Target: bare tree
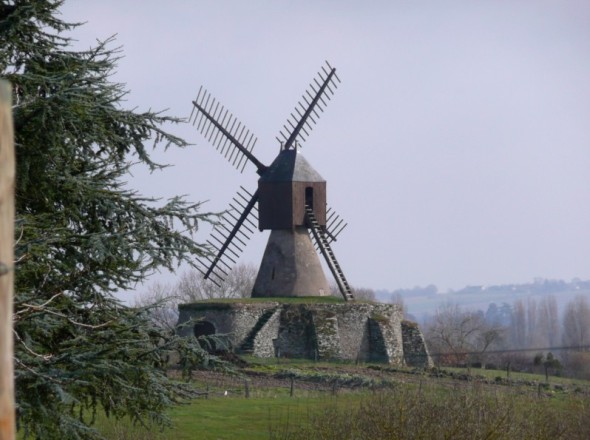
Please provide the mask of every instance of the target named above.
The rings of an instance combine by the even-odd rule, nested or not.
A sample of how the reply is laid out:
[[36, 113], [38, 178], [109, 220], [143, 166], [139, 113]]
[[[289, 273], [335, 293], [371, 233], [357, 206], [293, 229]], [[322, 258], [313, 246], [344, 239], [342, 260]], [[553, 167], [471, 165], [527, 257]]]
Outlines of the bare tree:
[[560, 330], [557, 301], [553, 295], [547, 295], [540, 300], [538, 304], [538, 314], [537, 331], [539, 335], [538, 343], [540, 347], [555, 347], [559, 342], [559, 336]]
[[502, 338], [503, 328], [486, 322], [482, 314], [470, 311], [463, 311], [457, 304], [447, 304], [437, 309], [431, 322], [426, 327], [426, 338], [431, 351], [440, 354], [440, 360], [445, 363], [459, 364], [470, 361], [470, 357], [476, 355], [482, 362], [484, 353]]
[[165, 329], [174, 330], [178, 321], [178, 313], [177, 306], [179, 302], [179, 297], [174, 295], [175, 288], [169, 284], [163, 284], [159, 282], [155, 282], [148, 286], [146, 291], [135, 297], [133, 306], [137, 308], [144, 309], [150, 316], [155, 325]]
[[512, 320], [510, 328], [510, 337], [511, 347], [519, 349], [526, 348], [552, 347], [558, 344], [560, 331], [558, 307], [557, 302], [554, 296], [549, 295], [542, 298], [538, 301], [531, 297], [527, 298], [526, 303], [522, 300], [515, 301], [513, 307]]
[[527, 300], [526, 317], [527, 339], [526, 343], [528, 347], [539, 347], [540, 345], [537, 318], [537, 304], [535, 299], [531, 297], [528, 297]]
[[182, 273], [174, 288], [176, 295], [180, 298], [179, 301], [185, 303], [213, 298], [217, 296], [215, 291], [219, 288], [209, 280], [205, 280], [202, 274], [195, 269]]
[[353, 291], [356, 299], [360, 300], [375, 301], [376, 301], [376, 296], [374, 290], [370, 288], [356, 287], [358, 288], [353, 288]]
[[250, 297], [257, 271], [253, 264], [238, 264], [218, 286], [209, 280], [205, 280], [202, 274], [196, 270], [191, 270], [183, 273], [175, 284], [164, 284], [157, 282], [147, 286], [146, 290], [134, 298], [134, 306], [146, 310], [156, 325], [163, 328], [174, 329], [178, 320], [178, 304], [217, 298], [241, 298]]
[[516, 300], [513, 307], [512, 322], [510, 327], [511, 331], [511, 342], [513, 348], [521, 349], [526, 347], [527, 340], [526, 325], [526, 309], [523, 300]]
[[[353, 294], [356, 300], [361, 300], [372, 301], [376, 301], [376, 296], [374, 290], [370, 288], [360, 287], [352, 287]], [[335, 283], [330, 284], [330, 289], [331, 295], [337, 297], [341, 298], [342, 296], [338, 285]]]
[[200, 272], [193, 270], [184, 273], [176, 285], [176, 294], [181, 302], [187, 302], [218, 298], [245, 298], [250, 297], [254, 284], [257, 272], [257, 268], [252, 264], [238, 264], [230, 271], [225, 279], [216, 284], [209, 280], [205, 280]]
[[416, 316], [409, 313], [408, 309], [405, 303], [402, 293], [398, 290], [393, 292], [390, 297], [388, 302], [397, 305], [400, 309], [403, 315], [404, 319], [409, 321], [418, 322], [418, 320]]
[[406, 319], [415, 320], [415, 318], [414, 317], [409, 315], [406, 307], [405, 304], [403, 297], [400, 292], [395, 292], [391, 294], [389, 301], [390, 303], [398, 305], [403, 314], [405, 320]]
[[588, 300], [585, 296], [579, 295], [567, 304], [564, 312], [563, 321], [563, 342], [565, 346], [572, 347], [576, 347], [578, 351], [590, 351], [590, 304]]

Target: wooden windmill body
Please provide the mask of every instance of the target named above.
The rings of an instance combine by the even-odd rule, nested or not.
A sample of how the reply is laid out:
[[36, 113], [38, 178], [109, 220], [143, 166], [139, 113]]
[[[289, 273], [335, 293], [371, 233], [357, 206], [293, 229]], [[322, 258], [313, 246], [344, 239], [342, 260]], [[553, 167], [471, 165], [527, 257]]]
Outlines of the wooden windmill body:
[[271, 231], [252, 293], [252, 297], [295, 296], [322, 296], [330, 294], [330, 289], [308, 231], [307, 206], [311, 209], [319, 225], [326, 227], [326, 182], [309, 164], [297, 149], [283, 150], [268, 169], [260, 178], [258, 184], [259, 197], [258, 208], [260, 230], [270, 229]]
[[[309, 131], [331, 95], [338, 79], [333, 68], [327, 64], [305, 94], [281, 133], [279, 154], [269, 166], [264, 165], [251, 153], [257, 140], [202, 88], [193, 103], [194, 109], [191, 119], [203, 135], [241, 171], [248, 161], [256, 165], [259, 176], [257, 192], [251, 194], [242, 188], [219, 224], [215, 228], [209, 243], [215, 250], [215, 254], [203, 264], [203, 275], [215, 282], [221, 281], [236, 261], [255, 228], [271, 231], [252, 293], [252, 297], [330, 296], [330, 288], [322, 268], [316, 249], [323, 255], [345, 300], [353, 299], [352, 292], [331, 248], [330, 244], [346, 225], [334, 212], [327, 209], [326, 200], [326, 182], [301, 154], [297, 146]], [[257, 205], [258, 225], [252, 220]]]

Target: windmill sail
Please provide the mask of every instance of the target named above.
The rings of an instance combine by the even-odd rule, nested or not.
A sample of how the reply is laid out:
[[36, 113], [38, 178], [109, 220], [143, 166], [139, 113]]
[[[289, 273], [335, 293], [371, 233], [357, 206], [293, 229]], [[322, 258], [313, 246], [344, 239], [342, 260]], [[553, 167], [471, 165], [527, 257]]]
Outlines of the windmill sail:
[[327, 207], [327, 213], [326, 226], [325, 231], [329, 242], [335, 241], [340, 233], [345, 229], [348, 224], [330, 207]]
[[[308, 165], [301, 174], [294, 171], [304, 160], [294, 147], [306, 139], [340, 82], [335, 69], [326, 62], [299, 102], [277, 138], [282, 145], [279, 155], [268, 168], [251, 153], [256, 143], [256, 137], [206, 90], [201, 88], [192, 102], [193, 108], [189, 119], [206, 140], [210, 143], [241, 173], [248, 162], [253, 163], [260, 177], [257, 191], [252, 195], [242, 188], [215, 228], [207, 242], [215, 252], [200, 261], [199, 267], [205, 278], [218, 285], [223, 281], [238, 259], [254, 231], [270, 229], [271, 233], [252, 293], [253, 296], [323, 296], [329, 294], [329, 287], [312, 241], [314, 238], [318, 249], [323, 254], [346, 300], [354, 299], [350, 288], [329, 245], [347, 225], [331, 210], [326, 211], [326, 182]], [[258, 227], [252, 219], [253, 214], [258, 218]], [[313, 235], [310, 239], [309, 229]]]
[[320, 115], [317, 111], [323, 112], [325, 107], [333, 94], [340, 80], [336, 74], [336, 69], [331, 67], [327, 61], [326, 64], [310, 84], [308, 88], [295, 108], [295, 114], [291, 114], [276, 140], [282, 143], [284, 149], [290, 149], [295, 142], [300, 143], [304, 142], [309, 134]]
[[251, 153], [258, 139], [223, 106], [211, 96], [208, 91], [201, 87], [193, 103], [193, 109], [189, 119], [209, 142], [237, 169], [242, 173], [249, 159], [257, 168], [259, 175], [267, 168]]
[[257, 190], [253, 195], [241, 186], [239, 191], [234, 198], [229, 209], [223, 214], [221, 220], [215, 227], [211, 235], [211, 239], [206, 242], [216, 251], [215, 256], [207, 257], [199, 262], [198, 268], [203, 274], [205, 279], [209, 279], [218, 286], [237, 261], [247, 243], [256, 229], [256, 204], [258, 197]]
[[[319, 226], [322, 230], [328, 243], [330, 244], [335, 241], [337, 241], [337, 238], [341, 232], [345, 229], [348, 224], [331, 207], [327, 207], [326, 216], [326, 222], [325, 226]], [[316, 250], [320, 251], [320, 245], [312, 233], [312, 241]]]

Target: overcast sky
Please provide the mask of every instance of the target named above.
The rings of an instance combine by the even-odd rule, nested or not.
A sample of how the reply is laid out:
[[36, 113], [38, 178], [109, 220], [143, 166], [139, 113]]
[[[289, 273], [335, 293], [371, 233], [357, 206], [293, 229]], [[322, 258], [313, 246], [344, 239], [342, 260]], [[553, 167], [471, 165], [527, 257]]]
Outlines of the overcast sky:
[[[470, 285], [530, 282], [534, 277], [590, 280], [590, 2], [586, 1], [243, 1], [167, 1], [67, 1], [62, 18], [88, 23], [74, 33], [82, 47], [115, 34], [125, 54], [113, 79], [125, 83], [130, 91], [127, 105], [142, 109], [169, 109], [170, 114], [186, 117], [200, 84], [205, 87], [259, 137], [255, 155], [268, 165], [278, 152], [277, 133], [325, 59], [335, 66], [342, 83], [301, 151], [328, 183], [328, 203], [350, 223], [333, 247], [351, 285], [390, 290], [434, 283], [442, 290]], [[175, 166], [155, 175], [139, 170], [129, 182], [146, 194], [166, 197], [184, 193], [193, 201], [208, 201], [205, 210], [223, 211], [240, 184], [253, 191], [258, 177], [251, 166], [241, 176], [189, 125], [172, 128], [195, 146], [156, 157]], [[241, 261], [259, 264], [267, 237], [266, 230], [251, 241]], [[206, 241], [208, 230], [203, 227], [196, 239]]]

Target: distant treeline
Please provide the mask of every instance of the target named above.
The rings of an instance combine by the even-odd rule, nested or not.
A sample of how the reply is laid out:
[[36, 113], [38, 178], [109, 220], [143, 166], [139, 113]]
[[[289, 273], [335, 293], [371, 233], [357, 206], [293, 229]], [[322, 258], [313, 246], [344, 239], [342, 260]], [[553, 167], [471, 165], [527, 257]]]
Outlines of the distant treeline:
[[561, 312], [555, 295], [551, 293], [536, 297], [532, 295], [524, 299], [517, 299], [511, 304], [504, 302], [499, 305], [491, 302], [485, 312], [481, 310], [465, 309], [458, 304], [446, 303], [438, 307], [435, 313], [426, 320], [422, 326], [428, 346], [437, 364], [444, 365], [463, 365], [472, 363], [487, 364], [521, 370], [533, 371], [535, 367], [544, 367], [547, 375], [550, 367], [556, 373], [590, 380], [590, 300], [585, 293], [577, 294], [565, 303]]
[[[590, 281], [586, 281], [576, 278], [569, 282], [562, 280], [554, 280], [538, 278], [532, 282], [523, 284], [480, 285], [467, 286], [459, 290], [452, 290], [443, 293], [451, 293], [461, 295], [478, 294], [484, 292], [491, 292], [500, 294], [507, 293], [536, 295], [537, 294], [555, 294], [563, 292], [580, 291], [590, 291]], [[436, 286], [431, 284], [424, 287], [418, 286], [411, 288], [403, 288], [390, 291], [384, 289], [374, 291], [378, 297], [399, 296], [405, 298], [429, 296], [433, 296], [441, 293]]]

